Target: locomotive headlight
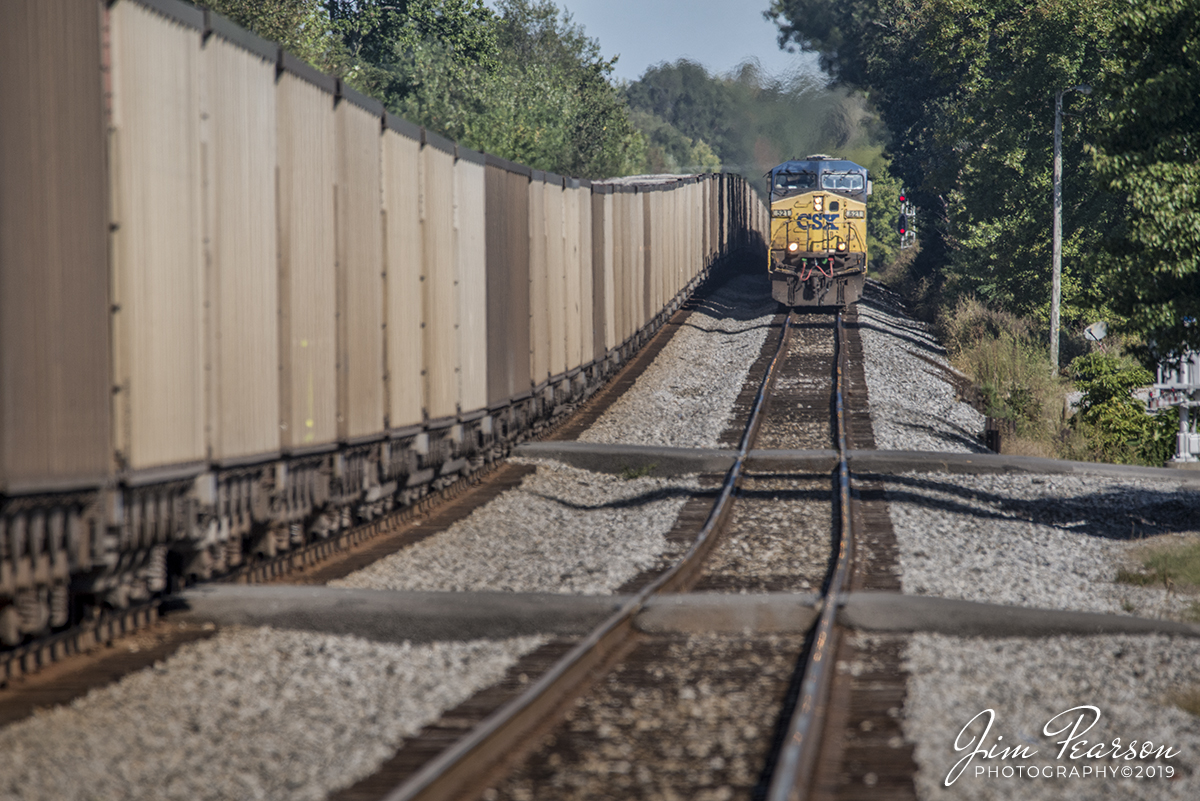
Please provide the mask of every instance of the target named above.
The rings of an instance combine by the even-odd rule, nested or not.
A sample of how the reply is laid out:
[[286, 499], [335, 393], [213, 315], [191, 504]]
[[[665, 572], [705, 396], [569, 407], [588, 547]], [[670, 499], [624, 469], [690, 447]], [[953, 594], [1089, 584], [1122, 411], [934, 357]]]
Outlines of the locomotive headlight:
[[794, 242], [790, 242], [788, 246], [789, 252], [794, 252], [798, 250], [798, 243]]
[[838, 243], [837, 248], [838, 251], [845, 251], [846, 249], [846, 243], [842, 242], [843, 243]]
[[823, 211], [823, 196], [814, 196], [813, 201], [813, 205], [814, 211], [819, 212]]

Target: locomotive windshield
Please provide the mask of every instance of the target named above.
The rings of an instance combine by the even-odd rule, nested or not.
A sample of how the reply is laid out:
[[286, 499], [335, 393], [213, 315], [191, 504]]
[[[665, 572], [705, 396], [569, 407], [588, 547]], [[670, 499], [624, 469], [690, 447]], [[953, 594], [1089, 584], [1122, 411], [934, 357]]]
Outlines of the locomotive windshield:
[[802, 189], [814, 188], [816, 185], [816, 174], [809, 172], [779, 172], [775, 174], [774, 189], [777, 192], [784, 192]]
[[864, 186], [864, 180], [861, 174], [855, 173], [827, 173], [821, 176], [821, 187], [826, 190], [853, 192], [863, 191]]

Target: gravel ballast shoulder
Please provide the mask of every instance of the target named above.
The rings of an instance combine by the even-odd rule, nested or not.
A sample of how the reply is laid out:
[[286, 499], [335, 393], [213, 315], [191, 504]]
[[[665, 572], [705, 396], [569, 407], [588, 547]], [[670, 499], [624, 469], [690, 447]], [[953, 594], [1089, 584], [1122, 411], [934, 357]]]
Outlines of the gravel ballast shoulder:
[[[346, 587], [418, 590], [484, 590], [601, 593], [615, 591], [627, 580], [676, 556], [666, 537], [684, 502], [700, 488], [696, 478], [630, 478], [594, 473], [552, 462], [540, 462], [536, 474], [449, 529], [333, 584]], [[685, 323], [630, 389], [579, 438], [587, 442], [647, 444], [677, 447], [716, 447], [749, 367], [759, 352], [776, 308], [760, 274], [736, 274], [698, 304]]]
[[684, 502], [699, 486], [696, 477], [623, 479], [550, 462], [539, 464], [537, 473], [446, 531], [418, 543], [338, 581], [330, 582], [331, 586], [395, 590], [496, 591], [598, 594], [614, 591], [627, 580], [673, 555], [665, 536]]
[[[1014, 474], [1006, 475], [907, 474], [885, 482], [890, 515], [897, 538], [903, 592], [976, 601], [1069, 610], [1180, 618], [1196, 599], [1172, 588], [1114, 583], [1118, 570], [1136, 561], [1133, 556], [1146, 538], [1168, 534], [1183, 542], [1197, 542], [1200, 530], [1192, 511], [1200, 504], [1200, 493], [1180, 483], [1146, 479]], [[858, 310], [875, 441], [880, 449], [972, 452], [985, 450], [977, 440], [984, 418], [960, 399], [944, 353], [927, 326], [906, 317], [897, 295], [871, 281]]]
[[[903, 712], [904, 737], [915, 745], [917, 796], [925, 801], [1124, 799], [1188, 799], [1200, 797], [1200, 719], [1175, 704], [1188, 696], [1194, 710], [1200, 695], [1200, 642], [1165, 636], [1082, 636], [1035, 639], [977, 639], [918, 633], [909, 637], [903, 666], [909, 674]], [[1116, 583], [1119, 568], [1136, 568], [1138, 551], [1148, 542], [1200, 543], [1200, 526], [1193, 511], [1200, 506], [1200, 492], [1170, 480], [1025, 474], [979, 475], [909, 473], [882, 480], [898, 548], [902, 592], [1008, 605], [1180, 619], [1191, 615], [1196, 598], [1172, 587]], [[895, 296], [872, 283], [858, 309], [875, 440], [880, 449], [977, 452], [984, 418], [958, 398], [960, 384], [926, 327], [905, 318]], [[1102, 718], [1084, 737], [1089, 745], [1138, 742], [1138, 759], [1056, 757], [1065, 734], [1047, 735], [1043, 729], [1055, 716], [1082, 705], [1098, 707]], [[996, 759], [977, 755], [951, 787], [944, 784], [954, 765], [974, 750], [970, 737], [982, 734], [982, 719], [954, 746], [964, 725], [985, 710], [994, 710], [995, 720], [984, 746]], [[1172, 759], [1141, 760], [1140, 750], [1147, 740], [1179, 751]], [[854, 634], [865, 654], [884, 641], [874, 635]], [[1037, 750], [1029, 759], [1002, 755], [1005, 746]], [[872, 665], [856, 664], [849, 669], [870, 673]], [[1175, 776], [1167, 779], [1158, 772], [1169, 764]]]
[[[1143, 799], [1150, 801], [1200, 798], [1200, 719], [1171, 703], [1176, 697], [1200, 694], [1200, 641], [1159, 636], [1058, 637], [1040, 640], [1009, 639], [984, 641], [918, 633], [910, 639], [906, 660], [910, 678], [904, 732], [916, 746], [918, 796], [927, 801], [1008, 801], [1095, 801], [1099, 799]], [[1108, 754], [1119, 737], [1122, 756], [1136, 740], [1138, 759], [1072, 758], [1070, 750], [1059, 759], [1060, 743], [1070, 732], [1046, 736], [1046, 725], [1062, 713], [1080, 706], [1097, 707], [1101, 716], [1092, 729], [1078, 735], [1087, 742], [1077, 755], [1103, 743]], [[955, 765], [975, 749], [954, 750], [955, 739], [972, 718], [990, 708], [996, 716], [984, 746], [998, 755], [1005, 746], [1022, 746], [1038, 752], [1029, 758], [973, 758], [962, 775], [947, 788], [944, 783]], [[1139, 758], [1145, 743], [1171, 747], [1178, 755], [1168, 759]], [[1086, 713], [1079, 711], [1059, 719], [1049, 729], [1051, 734]], [[958, 743], [964, 745], [984, 731], [982, 719]], [[1175, 770], [1172, 779], [1158, 773], [1167, 765]], [[1128, 777], [1108, 772], [1129, 770]], [[1081, 730], [1093, 718], [1089, 711]], [[986, 768], [998, 769], [989, 777]], [[1036, 766], [1037, 776], [1027, 775]]]
[[73, 702], [0, 730], [0, 798], [28, 800], [101, 799], [318, 799], [375, 771], [402, 739], [481, 688], [500, 680], [508, 666], [543, 643], [544, 638], [524, 637], [501, 641], [444, 642], [421, 645], [375, 643], [356, 638], [259, 628], [224, 630], [211, 640], [184, 646], [171, 658]]
[[771, 300], [765, 276], [758, 274], [736, 274], [707, 298], [697, 302], [691, 315], [629, 392], [625, 393], [578, 439], [583, 442], [632, 444], [706, 448], [716, 448], [750, 367], [758, 356], [778, 304]]
[[1188, 542], [1200, 541], [1194, 510], [1200, 507], [1200, 491], [1143, 479], [1116, 480], [1070, 476], [907, 474], [887, 483], [889, 510], [900, 547], [901, 581], [904, 592], [1002, 604], [1157, 617], [1179, 617], [1195, 599], [1160, 586], [1143, 587], [1114, 583], [1118, 571], [1147, 537], [1168, 536]]
[[943, 349], [928, 326], [905, 315], [898, 296], [876, 282], [868, 281], [863, 298], [856, 306], [865, 359], [864, 370], [868, 388], [876, 448], [883, 450], [915, 450], [957, 452], [988, 452], [981, 442], [985, 419], [976, 409], [961, 400], [951, 379], [952, 372]]

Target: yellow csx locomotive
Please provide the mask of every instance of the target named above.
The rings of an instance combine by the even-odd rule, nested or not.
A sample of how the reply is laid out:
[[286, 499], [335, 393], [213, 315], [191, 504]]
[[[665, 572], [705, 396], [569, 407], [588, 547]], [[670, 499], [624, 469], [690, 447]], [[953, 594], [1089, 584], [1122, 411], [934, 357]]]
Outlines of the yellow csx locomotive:
[[813, 155], [804, 160], [790, 160], [775, 167], [769, 172], [771, 223], [768, 271], [771, 279], [773, 298], [790, 306], [845, 306], [858, 300], [862, 294], [867, 266], [866, 200], [871, 193], [868, 171], [855, 163], [822, 155]]

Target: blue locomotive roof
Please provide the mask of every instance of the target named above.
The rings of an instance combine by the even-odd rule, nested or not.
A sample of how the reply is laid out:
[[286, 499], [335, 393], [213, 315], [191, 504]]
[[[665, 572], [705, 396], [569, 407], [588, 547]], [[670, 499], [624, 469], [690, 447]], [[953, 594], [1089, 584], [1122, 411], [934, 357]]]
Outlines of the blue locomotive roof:
[[866, 172], [866, 168], [853, 162], [846, 160], [821, 158], [821, 159], [788, 160], [771, 169], [772, 176], [779, 172], [842, 172], [859, 171]]
[[804, 159], [795, 159], [784, 162], [771, 169], [769, 185], [772, 197], [782, 198], [797, 192], [817, 190], [831, 191], [851, 197], [869, 195], [870, 189], [867, 169], [851, 161], [817, 155]]

